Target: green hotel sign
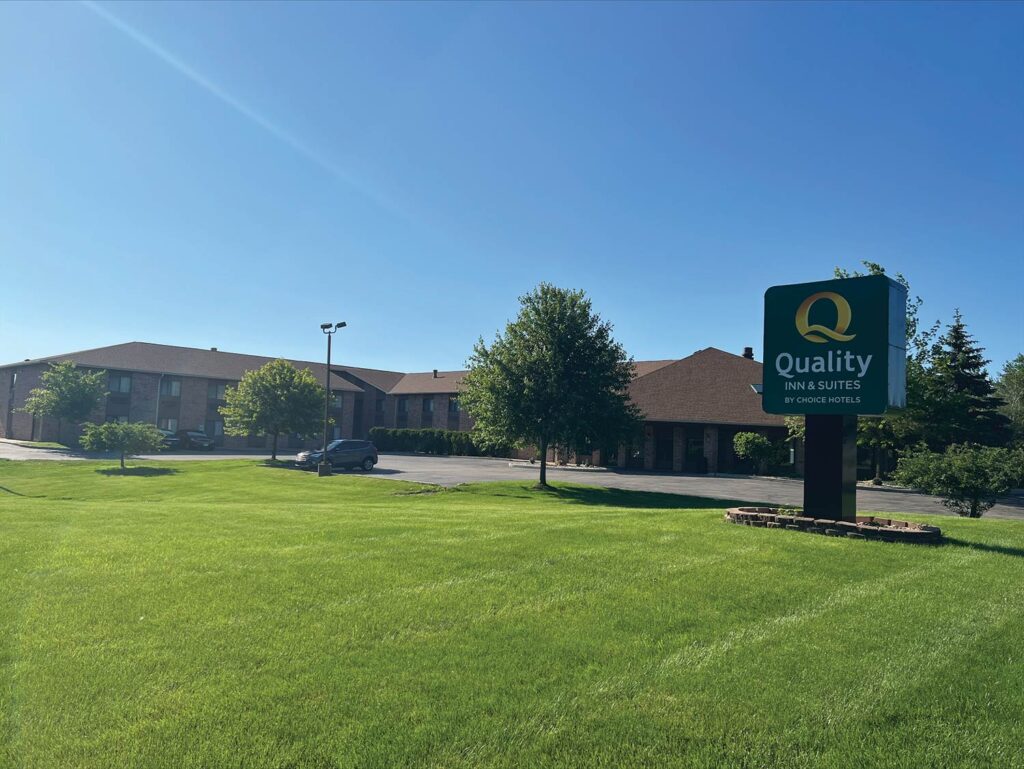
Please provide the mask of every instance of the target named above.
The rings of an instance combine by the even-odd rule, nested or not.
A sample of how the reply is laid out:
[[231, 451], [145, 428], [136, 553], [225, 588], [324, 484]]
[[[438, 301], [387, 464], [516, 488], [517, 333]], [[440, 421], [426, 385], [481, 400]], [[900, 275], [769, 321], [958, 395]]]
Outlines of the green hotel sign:
[[890, 408], [905, 406], [906, 349], [906, 290], [902, 285], [884, 276], [864, 277], [770, 287], [765, 294], [763, 409], [772, 414], [878, 415]]

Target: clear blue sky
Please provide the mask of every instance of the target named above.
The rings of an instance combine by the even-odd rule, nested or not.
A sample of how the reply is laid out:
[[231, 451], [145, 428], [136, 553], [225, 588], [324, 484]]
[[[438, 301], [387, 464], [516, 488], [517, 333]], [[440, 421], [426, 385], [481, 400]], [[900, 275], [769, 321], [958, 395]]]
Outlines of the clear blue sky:
[[772, 284], [829, 278], [833, 267], [871, 259], [906, 274], [925, 301], [924, 318], [948, 320], [957, 306], [997, 367], [1024, 349], [1024, 3], [587, 4], [105, 3], [0, 3], [0, 363], [134, 339], [319, 360], [325, 348], [318, 323], [346, 319], [339, 354], [348, 363], [401, 370], [460, 368], [478, 335], [490, 338], [517, 310], [516, 297], [541, 281], [585, 289], [636, 359], [681, 357], [707, 346], [761, 349], [763, 289]]

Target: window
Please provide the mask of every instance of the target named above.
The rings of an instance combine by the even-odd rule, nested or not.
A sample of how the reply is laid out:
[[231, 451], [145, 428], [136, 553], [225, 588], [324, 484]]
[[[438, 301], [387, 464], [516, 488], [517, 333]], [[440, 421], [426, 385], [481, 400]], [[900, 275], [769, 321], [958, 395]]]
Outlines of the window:
[[176, 432], [178, 428], [178, 418], [173, 418], [165, 417], [160, 419], [158, 427], [171, 432]]
[[160, 395], [168, 397], [180, 397], [180, 393], [181, 383], [180, 379], [174, 378], [165, 378], [161, 380], [160, 387]]
[[385, 400], [382, 396], [376, 399], [375, 406], [376, 414], [380, 415], [384, 413], [385, 409]]
[[448, 411], [449, 415], [458, 415], [460, 412], [460, 407], [458, 399], [454, 397], [450, 397], [448, 403]]
[[106, 419], [107, 422], [124, 423], [128, 423], [128, 415], [109, 415]]
[[132, 379], [130, 375], [120, 375], [114, 374], [109, 376], [108, 384], [108, 388], [111, 393], [117, 393], [126, 394], [131, 392]]
[[406, 415], [408, 412], [408, 396], [399, 396], [397, 404], [397, 410], [400, 415]]
[[205, 426], [205, 433], [211, 437], [219, 437], [223, 436], [223, 421], [219, 420], [207, 420]]
[[331, 406], [335, 408], [339, 409], [343, 407], [343, 393], [332, 391]]
[[227, 385], [224, 383], [210, 382], [208, 385], [208, 400], [225, 400], [225, 392]]
[[434, 399], [431, 397], [425, 397], [423, 400], [423, 404], [422, 409], [424, 414], [433, 414], [434, 410]]

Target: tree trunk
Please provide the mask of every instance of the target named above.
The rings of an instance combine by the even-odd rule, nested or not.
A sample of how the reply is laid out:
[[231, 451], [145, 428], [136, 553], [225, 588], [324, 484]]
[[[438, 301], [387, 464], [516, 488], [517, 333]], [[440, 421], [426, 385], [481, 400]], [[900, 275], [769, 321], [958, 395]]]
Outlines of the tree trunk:
[[123, 450], [120, 454], [120, 466], [123, 471], [126, 467], [125, 462], [125, 453]]
[[541, 438], [539, 444], [541, 465], [540, 466], [540, 470], [539, 485], [543, 486], [547, 486], [546, 476], [547, 454], [547, 441], [545, 438]]
[[278, 432], [274, 430], [272, 441], [272, 462], [277, 460]]
[[874, 472], [873, 485], [882, 485], [881, 474], [881, 450], [877, 446], [873, 448], [873, 458]]

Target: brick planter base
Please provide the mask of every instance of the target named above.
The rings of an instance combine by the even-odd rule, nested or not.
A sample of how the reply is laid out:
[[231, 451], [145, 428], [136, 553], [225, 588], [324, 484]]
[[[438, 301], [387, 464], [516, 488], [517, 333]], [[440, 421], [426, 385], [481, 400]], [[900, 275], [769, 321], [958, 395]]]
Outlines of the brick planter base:
[[942, 537], [939, 527], [873, 516], [857, 516], [856, 522], [821, 519], [805, 516], [798, 512], [780, 512], [779, 508], [756, 507], [729, 508], [725, 514], [725, 520], [738, 524], [757, 527], [778, 528], [851, 538], [929, 544], [941, 543]]

